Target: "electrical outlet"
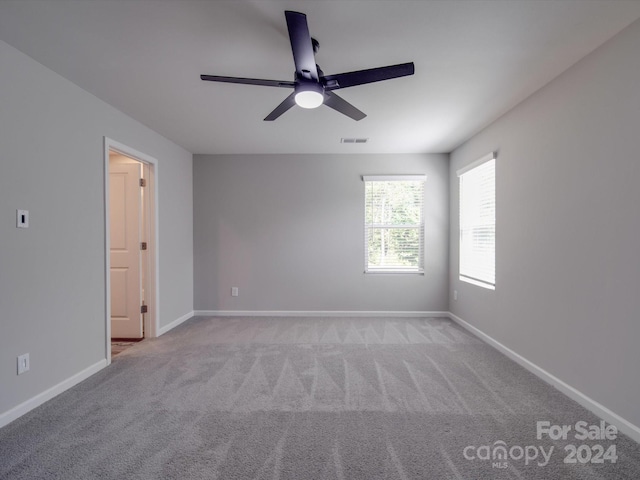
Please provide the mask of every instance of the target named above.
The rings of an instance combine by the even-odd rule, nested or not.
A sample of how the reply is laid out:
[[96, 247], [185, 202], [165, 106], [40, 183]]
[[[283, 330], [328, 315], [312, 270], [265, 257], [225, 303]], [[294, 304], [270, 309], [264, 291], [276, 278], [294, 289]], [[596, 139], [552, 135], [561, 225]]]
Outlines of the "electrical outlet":
[[235, 297], [239, 296], [239, 291], [238, 287], [232, 287], [231, 290], [231, 296]]
[[30, 370], [30, 364], [29, 353], [27, 353], [17, 357], [17, 374], [20, 375]]

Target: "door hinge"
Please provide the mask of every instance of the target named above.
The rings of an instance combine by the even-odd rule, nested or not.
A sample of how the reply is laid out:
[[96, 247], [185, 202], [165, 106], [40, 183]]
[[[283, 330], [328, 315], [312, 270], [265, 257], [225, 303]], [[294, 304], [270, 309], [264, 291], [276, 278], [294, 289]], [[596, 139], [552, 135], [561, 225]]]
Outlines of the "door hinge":
[[146, 185], [146, 180], [143, 178], [141, 178], [140, 181], [140, 187], [145, 187]]
[[142, 305], [141, 308], [141, 313], [143, 314], [148, 312], [148, 309], [147, 305]]
[[141, 242], [140, 247], [141, 250], [147, 250], [147, 242]]

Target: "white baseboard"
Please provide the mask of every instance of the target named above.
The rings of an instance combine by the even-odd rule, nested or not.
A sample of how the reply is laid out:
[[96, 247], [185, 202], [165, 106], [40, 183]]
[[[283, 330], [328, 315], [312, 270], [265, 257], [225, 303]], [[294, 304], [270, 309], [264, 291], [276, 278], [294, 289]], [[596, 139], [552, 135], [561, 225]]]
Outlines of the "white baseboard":
[[188, 320], [194, 316], [194, 311], [191, 311], [168, 324], [159, 328], [157, 332], [157, 336], [160, 336], [164, 334], [183, 323]]
[[6, 425], [51, 399], [67, 390], [101, 370], [107, 366], [107, 360], [103, 359], [96, 363], [41, 393], [31, 398], [11, 409], [0, 414], [0, 428]]
[[442, 317], [449, 318], [449, 312], [445, 311], [305, 311], [252, 311], [230, 310], [196, 310], [192, 313], [197, 316], [220, 316], [279, 317]]
[[448, 317], [461, 326], [479, 338], [495, 348], [520, 365], [573, 400], [589, 410], [600, 418], [617, 427], [619, 431], [625, 434], [640, 444], [640, 427], [633, 424], [586, 395], [520, 355], [499, 342], [493, 338], [449, 311]]

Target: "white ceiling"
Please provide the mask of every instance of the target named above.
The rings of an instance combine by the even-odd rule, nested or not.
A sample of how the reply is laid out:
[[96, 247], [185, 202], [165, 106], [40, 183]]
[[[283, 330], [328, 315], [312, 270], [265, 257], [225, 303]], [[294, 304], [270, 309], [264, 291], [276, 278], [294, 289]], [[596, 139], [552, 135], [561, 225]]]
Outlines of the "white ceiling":
[[[0, 0], [0, 39], [4, 41], [193, 153], [382, 153], [449, 152], [624, 28], [640, 17], [639, 0], [375, 0], [242, 0], [222, 1], [186, 0]], [[288, 9], [307, 13], [310, 32], [322, 44], [316, 59], [326, 75], [411, 61], [415, 62], [415, 76], [340, 90], [338, 94], [369, 115], [358, 123], [326, 107], [308, 111], [295, 107], [273, 123], [261, 120], [290, 93], [287, 89], [202, 82], [198, 75], [205, 74], [292, 80], [294, 68], [283, 11]], [[340, 137], [369, 137], [369, 144], [340, 144]]]

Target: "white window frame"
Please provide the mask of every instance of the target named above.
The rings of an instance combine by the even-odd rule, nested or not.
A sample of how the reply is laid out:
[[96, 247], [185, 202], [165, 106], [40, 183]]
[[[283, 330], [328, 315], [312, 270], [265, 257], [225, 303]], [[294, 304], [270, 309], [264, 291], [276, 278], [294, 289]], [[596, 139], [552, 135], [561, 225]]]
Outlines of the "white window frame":
[[[362, 177], [365, 187], [365, 192], [364, 196], [365, 204], [365, 212], [367, 208], [366, 201], [366, 182], [413, 181], [417, 181], [422, 182], [422, 200], [420, 215], [420, 221], [418, 225], [375, 224], [367, 224], [365, 214], [364, 231], [364, 274], [415, 274], [424, 275], [424, 250], [425, 228], [425, 202], [426, 182], [427, 176], [422, 174], [413, 174], [411, 175], [363, 175]], [[403, 267], [399, 266], [383, 267], [369, 267], [369, 228], [416, 228], [419, 232], [419, 244], [418, 248], [419, 254], [418, 263], [417, 267]]]
[[[492, 152], [485, 156], [457, 171], [459, 182], [459, 280], [485, 288], [495, 290], [495, 264], [496, 224], [495, 218], [496, 206], [495, 183], [496, 175], [496, 153]], [[474, 244], [464, 243], [470, 241], [470, 232], [488, 228], [493, 230], [493, 238], [489, 237], [490, 252], [485, 253], [473, 252]], [[486, 182], [490, 180], [491, 184], [487, 189], [477, 185], [482, 181]], [[464, 183], [465, 179], [470, 183], [465, 192]], [[484, 202], [484, 207], [480, 208], [476, 206]], [[473, 203], [473, 208], [468, 204]]]

